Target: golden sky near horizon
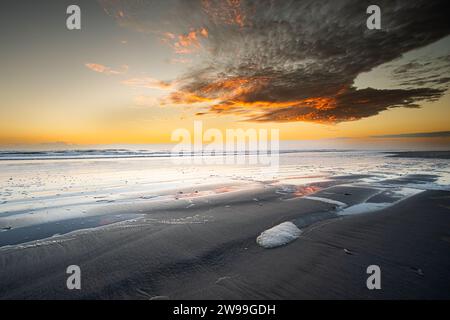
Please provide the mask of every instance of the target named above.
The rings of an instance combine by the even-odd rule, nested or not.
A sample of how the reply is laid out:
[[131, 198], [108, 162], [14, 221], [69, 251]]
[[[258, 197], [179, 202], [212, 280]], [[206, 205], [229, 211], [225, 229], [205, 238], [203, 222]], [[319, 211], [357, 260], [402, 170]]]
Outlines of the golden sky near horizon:
[[[2, 42], [8, 44], [0, 54], [2, 64], [0, 114], [0, 144], [28, 144], [63, 142], [76, 144], [163, 143], [170, 142], [171, 133], [178, 128], [192, 129], [194, 120], [204, 120], [204, 127], [224, 130], [230, 128], [279, 128], [282, 140], [350, 138], [364, 139], [371, 136], [443, 131], [450, 131], [450, 94], [442, 77], [449, 66], [450, 37], [437, 34], [434, 41], [424, 44], [407, 43], [412, 49], [405, 52], [390, 50], [393, 59], [379, 60], [377, 51], [354, 67], [346, 52], [340, 59], [350, 63], [335, 62], [335, 56], [342, 53], [331, 53], [312, 42], [303, 55], [297, 55], [298, 48], [288, 55], [278, 51], [279, 47], [290, 48], [293, 35], [280, 27], [275, 36], [261, 33], [262, 41], [252, 43], [257, 16], [251, 21], [242, 6], [214, 8], [214, 2], [201, 2], [209, 20], [188, 21], [196, 26], [189, 27], [181, 23], [159, 31], [145, 23], [150, 17], [136, 14], [135, 8], [104, 0], [97, 2], [79, 2], [83, 13], [82, 31], [70, 31], [65, 28], [65, 5], [42, 1], [40, 11], [31, 0], [6, 8], [7, 17], [1, 21]], [[421, 73], [426, 73], [435, 83], [420, 82]], [[236, 51], [247, 34], [245, 52]], [[286, 17], [295, 26], [299, 18]], [[261, 52], [261, 42], [267, 46], [267, 52]], [[368, 46], [365, 42], [361, 44], [362, 52]], [[162, 6], [157, 8], [163, 13], [166, 8]], [[316, 29], [310, 26], [313, 37]], [[160, 29], [166, 25], [158, 21]], [[229, 39], [229, 43], [223, 44], [223, 39]]]

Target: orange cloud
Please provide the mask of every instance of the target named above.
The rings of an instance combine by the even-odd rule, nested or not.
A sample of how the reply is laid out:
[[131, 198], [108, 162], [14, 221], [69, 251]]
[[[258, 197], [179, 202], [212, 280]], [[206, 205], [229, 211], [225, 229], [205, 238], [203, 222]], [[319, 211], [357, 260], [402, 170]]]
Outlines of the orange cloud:
[[163, 34], [164, 38], [161, 40], [165, 43], [168, 43], [174, 50], [178, 54], [189, 54], [197, 51], [202, 48], [201, 39], [204, 38], [208, 38], [208, 32], [206, 28], [201, 28], [196, 30], [192, 30], [186, 34], [182, 34], [178, 35], [168, 32]]
[[[208, 113], [219, 113], [244, 114], [248, 117], [259, 117], [272, 110], [294, 107], [306, 107], [323, 110], [330, 109], [335, 107], [335, 100], [332, 98], [321, 97], [304, 99], [291, 101], [269, 101], [259, 100], [251, 101], [245, 100], [245, 97], [250, 95], [254, 92], [262, 89], [271, 80], [263, 77], [233, 77], [235, 78], [220, 79], [191, 90], [185, 88], [171, 93], [168, 98], [163, 101], [163, 103], [171, 103], [180, 105], [203, 104], [207, 104], [209, 108]], [[200, 112], [199, 115], [204, 114]]]
[[201, 28], [203, 29], [199, 29], [201, 30], [199, 31], [202, 36], [206, 38], [207, 38], [209, 34], [206, 28]]
[[86, 63], [85, 66], [91, 70], [96, 72], [105, 74], [110, 75], [115, 75], [124, 74], [128, 71], [128, 67], [127, 65], [123, 65], [121, 68], [121, 70], [115, 70], [111, 68], [101, 64], [91, 63]]
[[226, 110], [230, 108], [234, 105], [242, 104], [242, 106], [249, 103], [243, 101], [239, 101], [238, 97], [250, 93], [256, 89], [260, 88], [267, 80], [263, 77], [233, 77], [235, 78], [219, 79], [205, 84], [197, 88], [193, 88], [189, 89], [185, 88], [172, 93], [169, 97], [169, 102], [176, 104], [191, 104], [208, 102], [218, 106], [222, 106], [224, 109], [227, 104]]
[[152, 78], [148, 77], [145, 77], [141, 78], [133, 78], [122, 81], [122, 84], [132, 87], [146, 88], [153, 89], [165, 90], [169, 90], [173, 88], [173, 83], [167, 82]]
[[[330, 110], [336, 107], [336, 102], [334, 98], [322, 97], [312, 98], [289, 101], [253, 101], [231, 100], [223, 100], [210, 106], [209, 113], [227, 113], [239, 115], [245, 115], [248, 119], [259, 120], [269, 113], [285, 110]], [[289, 118], [289, 121], [311, 121], [325, 123], [337, 122], [333, 116], [329, 116], [325, 119], [314, 116], [315, 112], [309, 112], [296, 117], [296, 116]]]
[[[211, 114], [231, 114], [245, 116], [248, 120], [259, 121], [275, 121], [279, 122], [302, 121], [321, 123], [336, 123], [344, 121], [353, 121], [368, 116], [362, 113], [360, 106], [364, 105], [371, 109], [368, 114], [377, 113], [387, 108], [393, 101], [381, 102], [373, 101], [371, 96], [377, 92], [369, 90], [360, 96], [361, 91], [355, 96], [355, 88], [340, 88], [336, 93], [329, 96], [321, 96], [299, 99], [273, 100], [263, 100], [257, 99], [258, 93], [267, 89], [273, 79], [266, 77], [233, 77], [210, 81], [201, 82], [197, 85], [190, 84], [182, 87], [177, 91], [171, 93], [164, 103], [171, 103], [181, 105], [202, 104], [209, 108], [204, 112], [199, 112], [198, 115]], [[392, 98], [397, 103], [404, 100], [404, 93], [396, 92]]]

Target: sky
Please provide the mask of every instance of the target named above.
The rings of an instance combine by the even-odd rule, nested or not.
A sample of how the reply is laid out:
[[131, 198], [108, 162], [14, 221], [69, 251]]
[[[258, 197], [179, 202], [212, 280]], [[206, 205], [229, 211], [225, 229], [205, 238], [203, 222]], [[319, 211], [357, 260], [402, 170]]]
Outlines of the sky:
[[[278, 128], [283, 140], [306, 141], [336, 141], [350, 144], [356, 139], [361, 144], [430, 145], [446, 148], [450, 147], [450, 92], [450, 26], [444, 1], [415, 0], [405, 1], [376, 1], [381, 9], [381, 30], [369, 30], [366, 26], [368, 1], [352, 0], [331, 1], [263, 0], [165, 0], [91, 0], [79, 1], [51, 0], [4, 0], [0, 12], [0, 67], [0, 145], [64, 143], [71, 144], [87, 144], [168, 143], [173, 131], [179, 128], [192, 129], [194, 120], [203, 120], [204, 127], [222, 130], [230, 128]], [[81, 30], [68, 30], [66, 8], [75, 3], [81, 8]]]

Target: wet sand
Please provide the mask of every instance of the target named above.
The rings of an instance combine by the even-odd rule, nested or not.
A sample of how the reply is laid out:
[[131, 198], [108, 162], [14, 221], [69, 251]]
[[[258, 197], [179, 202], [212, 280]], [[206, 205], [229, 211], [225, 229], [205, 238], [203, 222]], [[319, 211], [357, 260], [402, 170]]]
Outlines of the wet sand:
[[[143, 211], [146, 219], [52, 238], [42, 244], [16, 249], [0, 249], [0, 299], [329, 299], [433, 299], [450, 298], [450, 191], [426, 191], [378, 212], [342, 217], [335, 214], [336, 204], [299, 198], [287, 199], [273, 188], [264, 188], [258, 191], [225, 194], [206, 200], [201, 197], [192, 201], [181, 199], [177, 206]], [[284, 246], [268, 250], [257, 245], [256, 238], [261, 232], [285, 221], [294, 221], [304, 231], [298, 239]], [[371, 193], [367, 188], [347, 188], [340, 186], [328, 195], [334, 199], [350, 203], [369, 197]], [[66, 267], [73, 264], [80, 265], [82, 276], [82, 289], [69, 291], [66, 287]], [[366, 267], [373, 264], [380, 265], [382, 290], [371, 291], [366, 288]]]

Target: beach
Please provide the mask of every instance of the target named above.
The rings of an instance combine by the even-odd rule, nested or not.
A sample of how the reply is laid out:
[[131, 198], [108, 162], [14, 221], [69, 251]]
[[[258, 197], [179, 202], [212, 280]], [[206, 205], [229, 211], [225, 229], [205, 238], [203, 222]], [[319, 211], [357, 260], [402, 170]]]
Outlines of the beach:
[[[21, 228], [49, 228], [65, 221], [48, 219], [40, 224], [16, 214], [4, 213], [0, 218], [3, 228], [0, 237], [4, 244], [0, 249], [0, 299], [289, 299], [450, 299], [450, 255], [450, 193], [446, 184], [447, 160], [400, 159], [386, 160], [385, 155], [339, 155], [320, 155], [324, 160], [328, 156], [335, 173], [328, 168], [309, 167], [304, 153], [300, 155], [308, 169], [292, 166], [292, 159], [281, 164], [278, 179], [254, 179], [260, 172], [250, 170], [225, 181], [223, 176], [218, 180], [187, 184], [153, 192], [157, 196], [142, 199], [142, 195], [129, 201], [96, 202], [81, 219], [114, 216], [126, 217], [94, 225], [29, 241], [21, 241]], [[68, 290], [66, 269], [71, 264], [81, 268], [81, 290]], [[381, 290], [368, 290], [366, 268], [375, 264], [381, 269]], [[350, 170], [342, 167], [335, 157], [348, 161], [352, 156], [357, 158]], [[374, 161], [373, 169], [361, 171], [356, 163], [368, 167]], [[404, 166], [417, 161], [400, 173], [395, 165]], [[286, 157], [300, 159], [289, 152]], [[382, 165], [392, 167], [381, 172]]]
[[[2, 3], [0, 102], [0, 303], [11, 304], [24, 300], [74, 300], [110, 300], [127, 315], [134, 309], [114, 301], [169, 300], [153, 304], [145, 311], [153, 318], [291, 318], [304, 316], [303, 300], [450, 300], [450, 32], [448, 0], [383, 1], [251, 0], [111, 0], [51, 1], [15, 0]], [[338, 313], [335, 302], [331, 308], [312, 307], [314, 311]], [[355, 312], [345, 303], [345, 315]], [[17, 305], [1, 309], [20, 311]], [[54, 311], [46, 306], [45, 315]]]

